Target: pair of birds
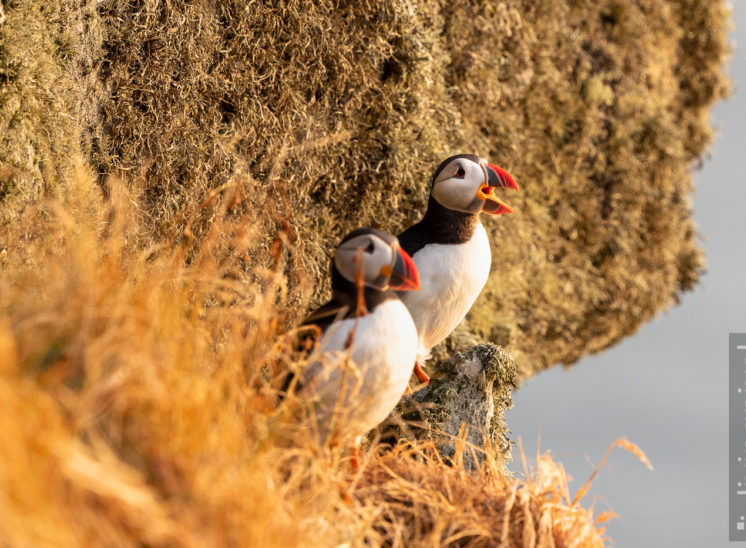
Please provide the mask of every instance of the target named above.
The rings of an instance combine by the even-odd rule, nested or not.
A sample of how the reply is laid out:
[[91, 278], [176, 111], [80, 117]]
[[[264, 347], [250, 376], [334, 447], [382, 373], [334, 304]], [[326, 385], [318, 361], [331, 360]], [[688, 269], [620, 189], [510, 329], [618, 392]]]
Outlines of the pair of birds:
[[[422, 383], [430, 380], [421, 367], [429, 356], [430, 350], [448, 336], [468, 312], [487, 281], [491, 264], [491, 253], [487, 234], [479, 219], [480, 213], [499, 214], [513, 211], [492, 193], [497, 186], [519, 190], [515, 180], [504, 170], [475, 155], [461, 154], [445, 159], [434, 172], [427, 210], [422, 220], [397, 236], [370, 227], [355, 230], [343, 239], [334, 256], [332, 267], [332, 299], [310, 314], [303, 324], [314, 327], [317, 336], [304, 339], [305, 349], [310, 352], [308, 364], [300, 378], [300, 396], [314, 398], [319, 434], [323, 440], [338, 442], [352, 439], [356, 449], [363, 435], [386, 418], [409, 387], [412, 371]], [[353, 466], [358, 462], [354, 449]]]

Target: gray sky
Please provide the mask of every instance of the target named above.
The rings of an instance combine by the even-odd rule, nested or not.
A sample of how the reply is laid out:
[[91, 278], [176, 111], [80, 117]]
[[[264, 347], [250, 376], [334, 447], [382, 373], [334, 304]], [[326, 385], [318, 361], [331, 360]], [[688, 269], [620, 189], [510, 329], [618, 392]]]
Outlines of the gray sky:
[[[686, 294], [681, 305], [641, 328], [639, 332], [603, 354], [589, 357], [570, 369], [556, 367], [537, 376], [514, 394], [515, 407], [507, 417], [515, 441], [519, 436], [528, 455], [535, 455], [539, 432], [542, 450], [549, 449], [575, 479], [569, 486], [573, 495], [585, 482], [611, 442], [623, 435], [643, 449], [656, 469], [651, 472], [627, 451], [615, 449], [584, 500], [586, 507], [596, 494], [595, 514], [610, 507], [621, 516], [607, 524], [607, 532], [617, 547], [715, 547], [728, 545], [728, 333], [746, 331], [746, 161], [746, 3], [737, 1], [733, 9], [736, 28], [730, 38], [735, 47], [729, 70], [736, 90], [729, 100], [716, 106], [712, 120], [719, 134], [702, 170], [694, 174], [696, 189], [694, 197], [695, 217], [707, 256], [708, 270], [696, 291]], [[521, 470], [519, 461], [511, 468]]]

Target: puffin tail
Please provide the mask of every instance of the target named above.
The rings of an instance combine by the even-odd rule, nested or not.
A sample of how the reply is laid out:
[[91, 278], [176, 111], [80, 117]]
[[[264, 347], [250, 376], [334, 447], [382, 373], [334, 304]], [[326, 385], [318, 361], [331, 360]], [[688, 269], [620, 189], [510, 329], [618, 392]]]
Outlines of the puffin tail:
[[420, 365], [424, 365], [431, 356], [431, 349], [424, 347], [420, 341], [417, 352], [417, 356], [416, 360]]

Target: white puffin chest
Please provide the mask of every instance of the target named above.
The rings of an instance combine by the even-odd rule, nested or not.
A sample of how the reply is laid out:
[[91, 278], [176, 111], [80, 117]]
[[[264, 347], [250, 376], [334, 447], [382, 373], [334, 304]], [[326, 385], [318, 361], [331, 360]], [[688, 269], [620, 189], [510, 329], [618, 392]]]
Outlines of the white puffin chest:
[[305, 378], [308, 390], [314, 394], [319, 404], [317, 411], [322, 438], [329, 434], [328, 429], [334, 421], [334, 437], [360, 436], [377, 425], [388, 416], [400, 399], [410, 378], [417, 351], [417, 333], [409, 312], [399, 299], [391, 299], [377, 306], [373, 312], [356, 320], [348, 319], [333, 323], [322, 336]]
[[482, 224], [478, 223], [472, 238], [467, 242], [459, 244], [428, 244], [414, 254], [413, 258], [420, 275], [420, 291], [403, 293], [399, 296], [409, 310], [418, 330], [420, 346], [418, 360], [426, 359], [430, 349], [447, 337], [466, 315], [486, 283], [491, 268], [491, 253], [487, 234]]

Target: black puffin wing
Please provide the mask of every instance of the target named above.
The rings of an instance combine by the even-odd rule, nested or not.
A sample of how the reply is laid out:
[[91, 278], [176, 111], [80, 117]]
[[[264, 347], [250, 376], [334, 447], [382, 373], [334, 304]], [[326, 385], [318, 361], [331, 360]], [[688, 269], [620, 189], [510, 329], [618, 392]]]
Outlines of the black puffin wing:
[[341, 319], [345, 319], [352, 316], [352, 308], [351, 303], [347, 303], [333, 297], [330, 301], [315, 310], [308, 315], [301, 324], [301, 327], [312, 326], [316, 326], [320, 332], [324, 332], [333, 322]]
[[[310, 354], [314, 349], [323, 334], [330, 325], [335, 321], [352, 317], [353, 313], [353, 308], [350, 303], [346, 303], [337, 298], [333, 298], [328, 302], [321, 306], [309, 314], [299, 326], [296, 338], [293, 345], [295, 353], [301, 353]], [[290, 371], [284, 381], [281, 390], [282, 393], [286, 393], [295, 377], [295, 372]], [[297, 388], [300, 388], [300, 382], [297, 382]]]
[[422, 222], [418, 222], [407, 229], [398, 236], [400, 247], [412, 257], [413, 257], [415, 253], [427, 245], [427, 236], [422, 226]]

